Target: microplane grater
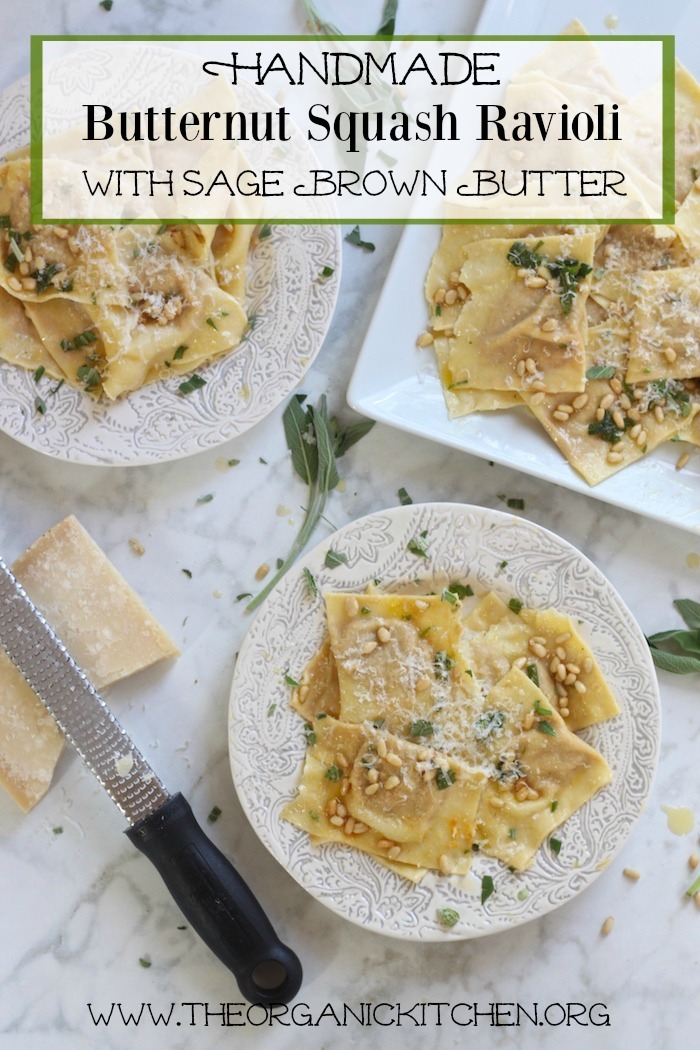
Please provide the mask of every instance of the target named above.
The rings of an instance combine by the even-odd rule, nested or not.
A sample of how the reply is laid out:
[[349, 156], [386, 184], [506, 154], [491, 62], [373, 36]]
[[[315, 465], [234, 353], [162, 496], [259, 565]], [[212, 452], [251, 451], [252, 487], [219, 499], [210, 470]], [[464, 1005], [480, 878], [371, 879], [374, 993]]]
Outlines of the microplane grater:
[[235, 976], [242, 993], [253, 1003], [286, 1003], [297, 993], [302, 981], [302, 966], [293, 951], [280, 941], [261, 906], [235, 868], [203, 832], [182, 793], [170, 794], [7, 566], [0, 557], [0, 644], [55, 720], [77, 752], [130, 823], [126, 833], [133, 844], [151, 860], [194, 929]]

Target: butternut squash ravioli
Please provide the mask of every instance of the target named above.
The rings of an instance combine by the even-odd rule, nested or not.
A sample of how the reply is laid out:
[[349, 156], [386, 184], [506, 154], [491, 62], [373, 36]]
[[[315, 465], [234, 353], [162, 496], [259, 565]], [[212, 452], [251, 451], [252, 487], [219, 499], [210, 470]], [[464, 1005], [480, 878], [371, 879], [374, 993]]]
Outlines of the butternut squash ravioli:
[[33, 225], [30, 219], [30, 164], [23, 150], [0, 165], [0, 359], [113, 402], [153, 381], [195, 373], [189, 381], [196, 390], [196, 369], [239, 346], [250, 323], [244, 308], [248, 252], [254, 227], [246, 224], [186, 224], [168, 223], [140, 225], [59, 224]]
[[609, 764], [575, 732], [614, 716], [620, 711], [590, 648], [570, 619], [557, 611], [527, 609], [516, 598], [507, 604], [493, 592], [464, 601], [470, 589], [457, 587], [438, 594], [328, 593], [324, 598], [329, 632], [294, 688], [291, 704], [304, 721], [307, 751], [297, 795], [283, 807], [283, 817], [308, 833], [316, 843], [336, 843], [363, 851], [415, 882], [429, 871], [455, 876], [466, 873], [477, 850], [520, 872], [528, 868], [546, 838], [613, 778]]
[[418, 336], [417, 346], [433, 348], [450, 419], [478, 412], [519, 408], [528, 411], [584, 480], [592, 487], [643, 458], [664, 442], [681, 442], [675, 466], [681, 470], [700, 441], [700, 85], [680, 63], [675, 64], [675, 219], [673, 225], [519, 225], [513, 224], [445, 225], [424, 284], [429, 314], [426, 330]]

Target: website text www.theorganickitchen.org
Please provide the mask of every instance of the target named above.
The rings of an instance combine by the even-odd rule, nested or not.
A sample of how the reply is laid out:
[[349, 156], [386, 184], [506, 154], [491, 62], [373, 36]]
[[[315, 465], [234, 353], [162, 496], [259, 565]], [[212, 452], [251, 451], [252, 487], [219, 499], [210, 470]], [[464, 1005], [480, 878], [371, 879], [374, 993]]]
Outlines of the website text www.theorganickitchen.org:
[[167, 1003], [160, 1006], [148, 1002], [132, 1003], [119, 1002], [86, 1004], [92, 1023], [97, 1027], [150, 1028], [185, 1027], [316, 1028], [328, 1031], [341, 1028], [396, 1028], [549, 1027], [610, 1027], [612, 1023], [609, 1009], [604, 1003], [556, 1002], [459, 1002], [431, 1001], [406, 1005], [395, 1002], [326, 1003], [314, 1008], [307, 1003], [254, 1005], [243, 1002], [218, 1003], [196, 1002]]

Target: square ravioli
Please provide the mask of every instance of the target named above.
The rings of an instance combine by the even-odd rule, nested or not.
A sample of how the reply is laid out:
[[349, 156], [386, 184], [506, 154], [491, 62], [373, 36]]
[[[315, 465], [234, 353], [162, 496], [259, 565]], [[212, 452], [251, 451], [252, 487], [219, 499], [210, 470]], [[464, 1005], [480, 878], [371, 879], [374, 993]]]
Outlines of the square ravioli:
[[676, 434], [685, 419], [697, 411], [698, 404], [677, 380], [662, 381], [665, 385], [646, 384], [640, 401], [630, 410], [624, 407], [630, 399], [622, 386], [619, 394], [611, 390], [606, 378], [588, 381], [584, 395], [548, 395], [541, 399], [528, 395], [522, 395], [530, 409], [569, 462], [589, 484], [595, 485], [641, 458]]
[[437, 595], [364, 594], [326, 594], [326, 606], [331, 646], [337, 667], [340, 696], [340, 719], [355, 723], [381, 721], [385, 728], [403, 737], [418, 720], [431, 717], [436, 707], [454, 703], [454, 696], [467, 696], [474, 691], [473, 678], [469, 675], [459, 644], [461, 629], [461, 607], [458, 601], [453, 604]]
[[341, 842], [369, 853], [384, 861], [439, 870], [446, 874], [464, 873], [469, 869], [477, 809], [484, 776], [455, 759], [395, 737], [371, 726], [346, 723], [327, 717], [314, 722], [298, 794], [283, 808], [283, 817], [312, 835], [317, 842]]
[[688, 378], [700, 376], [700, 336], [698, 321], [700, 314], [700, 269], [695, 266], [642, 273], [638, 284], [637, 297], [630, 335], [630, 351], [627, 375], [628, 382], [675, 378]]
[[482, 850], [518, 870], [527, 869], [537, 850], [554, 830], [612, 779], [611, 770], [603, 757], [568, 729], [560, 716], [526, 674], [514, 667], [491, 691], [487, 699], [492, 723], [499, 728], [485, 741], [495, 769], [482, 793], [477, 818], [477, 838]]
[[432, 344], [436, 355], [446, 404], [450, 417], [455, 418], [477, 412], [512, 408], [522, 404], [522, 399], [517, 391], [494, 391], [470, 389], [469, 384], [461, 384], [453, 381], [449, 366], [451, 339], [444, 336], [436, 336]]
[[477, 390], [516, 390], [536, 388], [551, 391], [582, 391], [585, 381], [585, 350], [587, 327], [585, 303], [589, 291], [595, 241], [594, 233], [556, 235], [520, 241], [498, 238], [469, 243], [459, 278], [470, 293], [455, 323], [448, 364], [453, 383], [464, 383]]
[[523, 607], [516, 613], [491, 591], [482, 598], [465, 620], [466, 637], [475, 676], [490, 687], [503, 680], [512, 666], [522, 667], [528, 676], [555, 706], [570, 730], [577, 731], [613, 716], [619, 712], [619, 707], [590, 649], [568, 616], [551, 609], [536, 610]]

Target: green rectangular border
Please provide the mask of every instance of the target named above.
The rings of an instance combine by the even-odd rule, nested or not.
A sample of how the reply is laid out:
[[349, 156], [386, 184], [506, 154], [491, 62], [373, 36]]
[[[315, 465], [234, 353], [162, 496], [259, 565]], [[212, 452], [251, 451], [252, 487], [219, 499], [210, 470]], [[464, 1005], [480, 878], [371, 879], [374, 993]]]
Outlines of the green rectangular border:
[[[32, 224], [95, 225], [111, 225], [115, 219], [45, 219], [43, 212], [43, 42], [76, 41], [80, 42], [249, 41], [279, 41], [306, 42], [318, 38], [308, 35], [208, 35], [186, 36], [175, 34], [142, 36], [126, 35], [31, 35], [30, 41], [30, 217]], [[657, 41], [662, 43], [662, 217], [657, 219], [610, 219], [616, 225], [672, 225], [675, 219], [675, 37], [671, 35], [633, 35], [587, 34], [584, 39], [594, 41]], [[314, 224], [333, 225], [484, 225], [505, 225], [515, 222], [530, 225], [542, 225], [542, 217], [519, 217], [515, 220], [512, 216], [504, 219], [485, 218], [465, 219], [362, 219], [345, 218], [336, 222], [329, 219], [316, 219]], [[375, 35], [326, 37], [322, 39], [350, 42], [383, 39], [397, 41], [426, 41], [471, 43], [485, 41], [499, 42], [520, 41], [580, 41], [582, 37], [573, 35], [403, 36], [380, 38]], [[606, 219], [548, 218], [547, 225], [598, 225], [606, 223]], [[178, 219], [179, 224], [205, 225], [223, 223], [226, 219]], [[267, 218], [267, 224], [308, 225], [309, 220]], [[120, 225], [152, 225], [158, 220], [148, 219], [120, 220]], [[238, 220], [242, 224], [258, 225], [256, 220]]]

